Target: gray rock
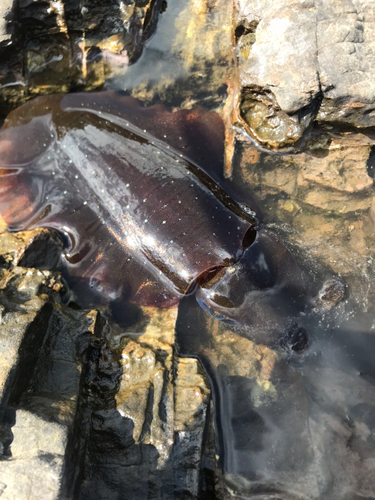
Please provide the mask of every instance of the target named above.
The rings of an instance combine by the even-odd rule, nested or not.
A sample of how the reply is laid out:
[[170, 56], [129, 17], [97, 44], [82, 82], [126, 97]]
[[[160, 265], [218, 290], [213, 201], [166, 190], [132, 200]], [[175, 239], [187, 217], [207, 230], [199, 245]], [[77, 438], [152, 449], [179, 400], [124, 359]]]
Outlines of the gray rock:
[[50, 272], [16, 268], [14, 272], [2, 279], [0, 301], [2, 310], [0, 330], [1, 355], [2, 359], [0, 366], [0, 394], [3, 401], [8, 399], [7, 393], [11, 390], [17, 376], [17, 367], [22, 342], [26, 339], [34, 345], [34, 352], [27, 353], [28, 361], [27, 365], [31, 372], [23, 374], [30, 377], [36, 361], [38, 350], [41, 346], [51, 313], [51, 308], [48, 304], [48, 295], [40, 297], [38, 293], [40, 287], [46, 283], [46, 279], [52, 277]]
[[0, 44], [5, 44], [10, 42], [11, 34], [8, 27], [7, 18], [10, 14], [13, 2], [12, 0], [3, 0], [0, 5]]
[[[279, 108], [290, 116], [295, 116], [299, 121], [310, 112], [320, 122], [338, 123], [360, 127], [372, 127], [375, 123], [374, 103], [375, 91], [375, 49], [373, 27], [373, 6], [370, 0], [356, 1], [339, 0], [332, 3], [328, 0], [308, 1], [297, 3], [291, 0], [286, 2], [262, 0], [250, 3], [246, 0], [239, 0], [236, 24], [244, 27], [246, 33], [247, 26], [257, 24], [254, 42], [246, 59], [242, 57], [241, 70], [241, 86], [250, 91], [260, 90], [272, 92], [276, 100], [275, 111]], [[259, 139], [266, 144], [270, 142], [268, 130], [264, 130]], [[271, 129], [274, 125], [271, 118], [264, 128]], [[304, 129], [310, 125], [309, 121], [302, 128], [296, 142], [302, 135]], [[285, 140], [280, 142], [279, 147], [285, 145]]]
[[12, 445], [12, 459], [0, 463], [0, 493], [2, 500], [29, 500], [33, 499], [48, 500], [53, 500], [58, 498], [62, 472], [63, 460], [67, 438], [67, 427], [51, 422], [47, 422], [43, 419], [23, 410], [16, 410], [16, 423], [13, 429], [14, 439]]
[[248, 59], [243, 63], [241, 76], [243, 85], [255, 85], [272, 90], [281, 109], [287, 113], [292, 114], [310, 103], [312, 98], [319, 92], [319, 81], [317, 69], [317, 53], [315, 43], [316, 19], [314, 10], [308, 7], [303, 8], [293, 2], [287, 2], [277, 8], [277, 2], [271, 10], [270, 5], [262, 13], [262, 8], [258, 13], [261, 19], [256, 30], [256, 37]]

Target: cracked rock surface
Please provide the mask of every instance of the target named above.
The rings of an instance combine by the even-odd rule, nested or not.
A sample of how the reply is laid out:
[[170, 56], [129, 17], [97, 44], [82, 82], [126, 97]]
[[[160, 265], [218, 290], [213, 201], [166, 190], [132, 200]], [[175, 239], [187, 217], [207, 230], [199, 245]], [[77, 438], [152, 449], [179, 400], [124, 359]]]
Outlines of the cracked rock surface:
[[[375, 72], [374, 9], [372, 0], [350, 1], [308, 0], [301, 2], [259, 0], [255, 2], [239, 0], [237, 4], [236, 23], [240, 28], [239, 54], [241, 63], [241, 85], [246, 92], [251, 93], [258, 103], [267, 101], [264, 109], [258, 112], [258, 121], [249, 125], [261, 142], [279, 147], [295, 143], [302, 135], [304, 130], [312, 122], [305, 117], [315, 118], [320, 123], [331, 123], [364, 128], [375, 126], [374, 98], [375, 94]], [[275, 135], [275, 129], [282, 127], [281, 122], [293, 118], [302, 125], [299, 130], [286, 140]], [[271, 93], [276, 102], [269, 97], [265, 98], [267, 92]], [[283, 112], [288, 116], [279, 116]], [[260, 120], [264, 128], [259, 125]]]
[[[66, 288], [58, 271], [43, 270], [43, 266], [56, 267], [62, 246], [54, 234], [45, 230], [36, 230], [28, 232], [0, 234], [0, 496], [6, 500], [92, 499], [94, 490], [97, 498], [111, 500], [126, 491], [125, 498], [146, 499], [150, 491], [161, 500], [180, 498], [197, 498], [204, 489], [204, 480], [213, 476], [215, 467], [213, 434], [206, 435], [209, 413], [210, 388], [197, 359], [178, 357], [174, 350], [174, 332], [177, 310], [143, 309], [147, 320], [142, 334], [134, 337], [111, 337], [109, 325], [98, 311], [77, 310], [64, 304]], [[209, 494], [213, 494], [214, 484], [209, 484]]]

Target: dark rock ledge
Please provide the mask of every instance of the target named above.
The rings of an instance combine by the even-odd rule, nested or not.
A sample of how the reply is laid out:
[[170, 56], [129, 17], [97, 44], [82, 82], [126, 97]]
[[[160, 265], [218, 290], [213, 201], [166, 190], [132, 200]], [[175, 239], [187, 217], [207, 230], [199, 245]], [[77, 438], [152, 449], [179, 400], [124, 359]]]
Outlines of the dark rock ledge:
[[58, 499], [91, 499], [95, 490], [97, 498], [117, 498], [118, 492], [127, 492], [121, 498], [142, 499], [151, 497], [160, 499], [210, 497], [214, 496], [215, 454], [209, 416], [210, 393], [205, 375], [196, 359], [178, 357], [173, 349], [176, 311], [146, 310], [149, 322], [144, 334], [136, 338], [124, 338], [115, 348], [105, 339], [110, 327], [99, 312], [74, 309], [64, 304], [67, 292], [58, 272], [44, 269], [56, 267], [61, 247], [58, 239], [44, 229], [30, 232], [0, 234], [0, 390], [1, 398], [0, 421], [0, 495], [3, 500]]

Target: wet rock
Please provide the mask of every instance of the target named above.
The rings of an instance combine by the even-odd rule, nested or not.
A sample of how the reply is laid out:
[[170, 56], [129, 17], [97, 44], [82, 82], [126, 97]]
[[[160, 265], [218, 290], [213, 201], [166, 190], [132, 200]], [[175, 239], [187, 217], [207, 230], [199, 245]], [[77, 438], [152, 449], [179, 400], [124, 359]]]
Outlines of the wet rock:
[[150, 444], [157, 450], [158, 456], [157, 460], [158, 468], [162, 469], [166, 484], [159, 487], [161, 498], [172, 498], [189, 495], [193, 498], [198, 495], [204, 430], [206, 425], [209, 390], [207, 381], [195, 359], [180, 359], [175, 356], [173, 350], [176, 310], [153, 312], [150, 307], [150, 322], [145, 332], [136, 342], [131, 340], [122, 351], [122, 362], [123, 371], [120, 389], [116, 395], [117, 409], [123, 416], [131, 419], [134, 425], [133, 436], [136, 444]]
[[221, 106], [225, 97], [225, 83], [235, 75], [237, 71], [235, 55], [232, 44], [232, 6], [224, 0], [204, 2], [197, 0], [188, 0], [175, 5], [170, 3], [160, 19], [160, 26], [136, 66], [130, 68], [124, 79], [118, 82], [119, 89], [121, 84], [131, 91], [133, 96], [147, 102], [162, 100], [189, 110], [199, 102], [211, 108]]
[[44, 269], [55, 269], [59, 262], [62, 248], [62, 241], [53, 233], [44, 229], [37, 229], [32, 231], [14, 233], [4, 232], [0, 234], [0, 268], [9, 269], [16, 266]]
[[256, 88], [252, 88], [248, 86], [244, 90], [241, 97], [240, 112], [242, 118], [241, 122], [245, 127], [250, 129], [252, 134], [260, 144], [265, 144], [274, 148], [283, 148], [295, 145], [301, 138], [304, 132], [311, 124], [314, 118], [313, 110], [303, 110], [306, 112], [295, 114], [288, 114], [280, 107], [272, 93]]
[[4, 114], [23, 102], [32, 95], [56, 92], [65, 92], [77, 88], [91, 90], [99, 88], [116, 75], [124, 75], [129, 65], [137, 60], [142, 52], [145, 41], [152, 35], [155, 30], [162, 2], [131, 2], [127, 5], [117, 0], [95, 1], [86, 5], [77, 0], [50, 0], [10, 2], [6, 0], [0, 7], [0, 18], [2, 22], [0, 29], [0, 103]]
[[[178, 359], [173, 350], [176, 310], [161, 310], [147, 308], [143, 311], [148, 319], [146, 326], [141, 324], [142, 334], [132, 337], [124, 337], [118, 345], [119, 337], [108, 332], [104, 322], [101, 327], [94, 327], [91, 334], [82, 333], [78, 340], [79, 359], [83, 362], [79, 393], [72, 431], [67, 444], [64, 473], [61, 488], [64, 498], [90, 499], [94, 489], [98, 498], [108, 498], [126, 491], [132, 499], [145, 499], [152, 490], [155, 498], [164, 499], [197, 497], [200, 489], [204, 433], [207, 423], [207, 411], [209, 392], [207, 381], [196, 359]], [[35, 378], [42, 392], [46, 384], [62, 379], [62, 372], [52, 379], [50, 374], [41, 368]], [[38, 411], [39, 400], [31, 388], [22, 399], [22, 403], [28, 405], [31, 398], [34, 402], [33, 410]], [[51, 363], [51, 355], [44, 357], [44, 365], [55, 366], [57, 362]], [[114, 342], [112, 347], [104, 338], [103, 334]], [[207, 471], [212, 462], [206, 462]]]
[[[57, 272], [14, 266], [22, 261], [26, 264], [38, 263], [53, 264], [59, 256], [61, 245], [54, 235], [43, 230], [15, 234], [3, 233], [0, 237], [0, 252], [3, 264], [0, 280], [0, 355], [1, 359], [0, 368], [0, 445], [2, 457], [0, 475], [4, 498], [30, 499], [30, 495], [48, 499], [57, 498], [61, 487], [61, 482], [68, 464], [65, 459], [70, 444], [76, 413], [81, 380], [82, 360], [81, 356], [82, 344], [86, 345], [88, 338], [101, 331], [101, 320], [98, 312], [75, 311], [61, 304], [61, 293], [65, 288]], [[42, 483], [44, 488], [37, 493]]]
[[243, 144], [235, 158], [233, 172], [234, 177], [244, 183], [245, 188], [252, 191], [256, 199], [263, 208], [262, 216], [269, 226], [281, 235], [284, 240], [293, 246], [295, 256], [299, 259], [303, 268], [308, 262], [308, 273], [318, 274], [320, 281], [318, 292], [322, 283], [336, 274], [342, 277], [348, 283], [351, 297], [366, 307], [371, 305], [375, 290], [372, 284], [372, 251], [374, 243], [372, 210], [374, 195], [374, 187], [368, 164], [372, 149], [370, 139], [363, 134], [350, 134], [341, 138], [333, 135], [326, 137], [316, 136], [308, 142], [305, 152], [288, 156], [275, 156], [257, 152]]
[[[27, 245], [23, 252], [20, 255], [17, 265], [23, 267], [43, 269], [49, 270], [54, 269], [59, 265], [62, 248], [62, 241], [53, 232], [42, 229], [38, 229], [28, 233], [29, 238], [26, 241]], [[22, 232], [18, 233], [22, 239]]]
[[28, 83], [29, 91], [34, 94], [46, 94], [51, 93], [66, 92], [70, 89], [72, 80], [71, 63], [71, 48], [69, 39], [65, 33], [60, 33], [53, 35], [48, 35], [29, 40], [26, 45], [25, 66], [25, 79]]
[[[102, 337], [109, 334], [108, 324], [98, 312], [74, 310], [62, 304], [60, 295], [64, 289], [58, 273], [18, 265], [55, 264], [62, 246], [53, 234], [45, 230], [20, 233], [1, 233], [0, 238], [0, 253], [3, 262], [0, 285], [1, 323], [0, 327], [2, 367], [1, 378], [0, 436], [4, 468], [0, 468], [0, 480], [10, 498], [27, 498], [27, 491], [33, 491], [41, 474], [50, 474], [50, 489], [42, 493], [47, 498], [57, 498], [58, 493], [69, 499], [77, 491], [77, 498], [90, 498], [93, 487], [103, 499], [112, 491], [130, 491], [133, 498], [145, 498], [150, 487], [162, 499], [199, 495], [202, 473], [202, 456], [212, 456], [213, 443], [208, 454], [204, 451], [210, 389], [197, 359], [179, 359], [174, 352], [174, 325], [177, 311], [146, 308], [140, 326], [141, 336], [123, 338], [118, 348], [118, 332], [115, 328], [112, 349]], [[204, 477], [212, 479], [216, 460], [206, 458]], [[54, 439], [54, 447], [47, 448], [39, 437], [40, 433], [47, 435], [46, 440]], [[15, 474], [25, 478], [22, 488], [18, 485]]]
[[[247, 123], [248, 131], [263, 144], [278, 148], [298, 142], [314, 119], [322, 123], [340, 124], [366, 128], [374, 126], [373, 104], [375, 88], [372, 61], [375, 53], [372, 41], [372, 4], [365, 1], [355, 5], [344, 1], [332, 3], [328, 1], [296, 3], [264, 0], [255, 4], [239, 0], [235, 14], [237, 30], [240, 34], [238, 50], [240, 55], [242, 98], [242, 115]], [[255, 36], [247, 52], [243, 52], [241, 38], [248, 34], [250, 25], [256, 25]], [[246, 117], [246, 109], [250, 106], [255, 112], [256, 118]], [[264, 93], [272, 96], [264, 106]], [[275, 127], [279, 133], [275, 135]]]
[[1, 364], [1, 397], [7, 399], [15, 378], [21, 378], [15, 369], [19, 360], [19, 352], [24, 339], [35, 346], [35, 350], [23, 353], [29, 358], [22, 368], [27, 370], [27, 364], [31, 370], [27, 377], [28, 381], [35, 366], [38, 350], [41, 346], [51, 313], [48, 294], [38, 295], [39, 290], [46, 282], [52, 276], [50, 272], [45, 272], [16, 268], [15, 273], [9, 274], [2, 279], [1, 288], [1, 324], [0, 329], [2, 341], [1, 355], [3, 360]]
[[[62, 457], [49, 457], [51, 448], [44, 447], [46, 459], [42, 458], [43, 452], [35, 447], [30, 449], [30, 453], [26, 458], [23, 453], [30, 448], [24, 445], [27, 439], [42, 441], [44, 435], [51, 427], [42, 420], [35, 422], [32, 416], [22, 411], [15, 416], [15, 407], [28, 387], [37, 367], [40, 353], [48, 328], [52, 312], [51, 296], [56, 295], [51, 284], [57, 281], [59, 276], [49, 271], [41, 271], [16, 267], [11, 272], [3, 271], [0, 287], [1, 318], [0, 333], [1, 354], [0, 385], [1, 406], [0, 411], [0, 434], [2, 461], [0, 481], [5, 485], [5, 498], [29, 498], [29, 492], [37, 490], [40, 486], [40, 481], [44, 474], [50, 473], [50, 491], [46, 490], [44, 498], [56, 498], [59, 486], [62, 463]], [[14, 435], [17, 439], [13, 452]], [[24, 481], [20, 482], [20, 477], [24, 477]], [[15, 420], [18, 427], [14, 428]], [[33, 469], [33, 474], [28, 473]]]

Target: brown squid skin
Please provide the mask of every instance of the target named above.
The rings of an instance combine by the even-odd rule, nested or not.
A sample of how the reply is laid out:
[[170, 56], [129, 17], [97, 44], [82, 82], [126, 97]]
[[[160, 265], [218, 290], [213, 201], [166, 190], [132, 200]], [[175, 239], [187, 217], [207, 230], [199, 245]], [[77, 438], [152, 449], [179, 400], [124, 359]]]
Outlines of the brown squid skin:
[[217, 114], [198, 109], [173, 113], [160, 106], [142, 108], [133, 99], [110, 93], [96, 94], [77, 94], [40, 97], [22, 106], [9, 115], [0, 134], [0, 214], [12, 231], [45, 226], [64, 235], [67, 245], [65, 260], [69, 274], [86, 280], [88, 286], [110, 299], [125, 298], [138, 304], [169, 307], [177, 303], [199, 278], [209, 279], [221, 269], [237, 262], [243, 253], [256, 222], [252, 215], [246, 212], [217, 185], [194, 161], [198, 159], [210, 169], [222, 154], [223, 126]]

